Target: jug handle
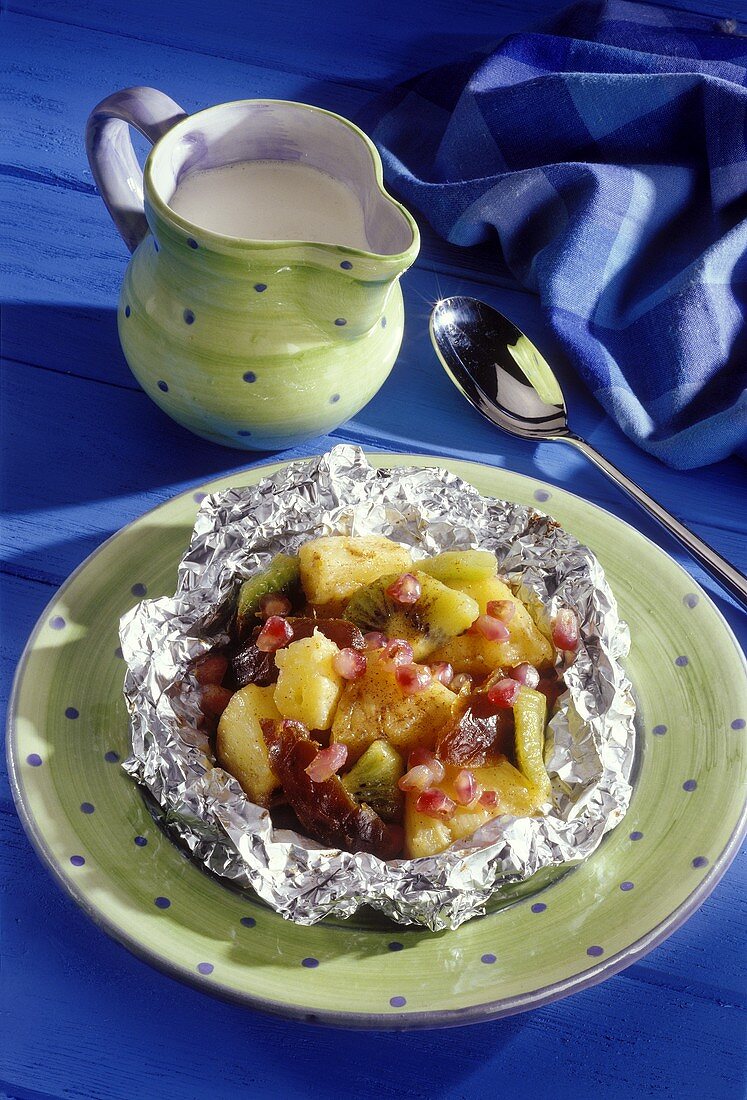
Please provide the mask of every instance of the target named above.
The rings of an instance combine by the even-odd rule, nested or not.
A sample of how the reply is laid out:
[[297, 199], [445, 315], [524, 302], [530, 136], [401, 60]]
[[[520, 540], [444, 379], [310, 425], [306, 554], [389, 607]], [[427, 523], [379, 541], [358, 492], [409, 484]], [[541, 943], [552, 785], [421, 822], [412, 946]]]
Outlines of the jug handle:
[[148, 231], [143, 202], [143, 175], [131, 142], [129, 127], [133, 126], [153, 144], [187, 114], [174, 100], [156, 89], [139, 85], [119, 91], [101, 101], [90, 114], [86, 128], [86, 146], [89, 163], [97, 187], [120, 234], [131, 252], [135, 250]]

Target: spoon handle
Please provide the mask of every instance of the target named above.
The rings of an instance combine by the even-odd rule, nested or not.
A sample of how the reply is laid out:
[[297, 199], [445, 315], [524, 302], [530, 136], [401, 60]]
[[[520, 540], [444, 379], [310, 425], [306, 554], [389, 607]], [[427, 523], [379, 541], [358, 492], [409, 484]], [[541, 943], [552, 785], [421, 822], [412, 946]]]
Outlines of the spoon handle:
[[747, 578], [704, 541], [694, 534], [629, 478], [584, 440], [575, 436], [565, 436], [565, 440], [573, 444], [620, 488], [631, 497], [672, 535], [679, 540], [696, 560], [725, 588], [743, 604], [747, 607]]

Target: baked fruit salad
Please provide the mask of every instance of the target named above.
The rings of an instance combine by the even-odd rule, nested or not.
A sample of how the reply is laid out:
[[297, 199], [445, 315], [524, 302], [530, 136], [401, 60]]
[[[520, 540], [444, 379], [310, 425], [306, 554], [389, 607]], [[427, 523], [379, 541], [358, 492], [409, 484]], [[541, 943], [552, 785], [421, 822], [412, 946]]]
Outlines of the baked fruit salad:
[[201, 706], [218, 763], [236, 778], [249, 799], [274, 813], [295, 815], [294, 826], [325, 846], [372, 853], [384, 859], [432, 856], [500, 815], [535, 816], [551, 808], [551, 785], [544, 763], [544, 737], [548, 717], [563, 686], [555, 670], [559, 653], [573, 653], [579, 641], [576, 616], [562, 608], [544, 633], [498, 573], [494, 554], [478, 550], [449, 551], [415, 562], [406, 548], [380, 535], [319, 537], [302, 545], [296, 556], [278, 554], [265, 569], [240, 584], [229, 628], [230, 642], [201, 657], [192, 668], [201, 691]]

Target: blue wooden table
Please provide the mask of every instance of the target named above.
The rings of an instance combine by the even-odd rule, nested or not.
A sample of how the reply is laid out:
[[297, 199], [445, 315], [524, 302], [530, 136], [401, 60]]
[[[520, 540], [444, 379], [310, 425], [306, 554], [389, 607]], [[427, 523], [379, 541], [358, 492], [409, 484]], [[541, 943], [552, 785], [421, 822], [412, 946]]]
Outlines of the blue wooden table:
[[[2, 19], [4, 137], [0, 154], [4, 231], [2, 341], [4, 518], [0, 541], [2, 691], [6, 701], [16, 661], [36, 619], [60, 582], [100, 543], [124, 524], [181, 490], [270, 456], [241, 454], [202, 442], [171, 423], [136, 386], [118, 347], [114, 305], [128, 256], [93, 186], [81, 139], [88, 110], [109, 92], [135, 83], [159, 86], [189, 110], [230, 99], [260, 96], [303, 100], [353, 117], [374, 93], [415, 72], [464, 55], [560, 6], [551, 0], [370, 0], [366, 5], [330, 0], [255, 3], [131, 0], [9, 0]], [[319, 1029], [267, 1017], [211, 999], [150, 969], [100, 932], [50, 880], [20, 826], [4, 772], [0, 779], [2, 942], [0, 1096], [89, 1098], [374, 1097], [739, 1097], [745, 1086], [741, 901], [747, 863], [737, 861], [690, 921], [644, 959], [601, 985], [519, 1017], [443, 1032], [368, 1034]], [[684, 554], [579, 456], [558, 445], [531, 447], [498, 434], [460, 400], [430, 351], [426, 324], [432, 302], [450, 293], [476, 293], [510, 314], [551, 357], [554, 352], [533, 297], [499, 282], [490, 250], [450, 250], [424, 228], [424, 251], [404, 282], [408, 329], [399, 361], [383, 390], [358, 416], [333, 434], [281, 455], [288, 458], [316, 453], [341, 440], [371, 448], [460, 456], [514, 469], [571, 489], [638, 527], [685, 565], [715, 600], [744, 645], [747, 618]], [[673, 472], [635, 449], [557, 360], [578, 431], [740, 568], [747, 567], [745, 466], [736, 459], [689, 474]], [[740, 14], [729, 0], [692, 0], [717, 19]]]

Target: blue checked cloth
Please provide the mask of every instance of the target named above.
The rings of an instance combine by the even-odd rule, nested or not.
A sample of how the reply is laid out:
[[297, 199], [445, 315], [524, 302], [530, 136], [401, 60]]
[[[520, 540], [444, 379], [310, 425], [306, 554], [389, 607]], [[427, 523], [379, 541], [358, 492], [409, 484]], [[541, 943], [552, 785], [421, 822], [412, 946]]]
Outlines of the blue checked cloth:
[[575, 368], [604, 408], [637, 444], [672, 467], [687, 469], [714, 462], [736, 452], [747, 458], [747, 42], [731, 22], [615, 0], [573, 6], [536, 31], [510, 35], [489, 53], [418, 76], [373, 104], [363, 121], [382, 153], [391, 189], [451, 243], [467, 246], [493, 239], [514, 279], [539, 295], [547, 319]]

